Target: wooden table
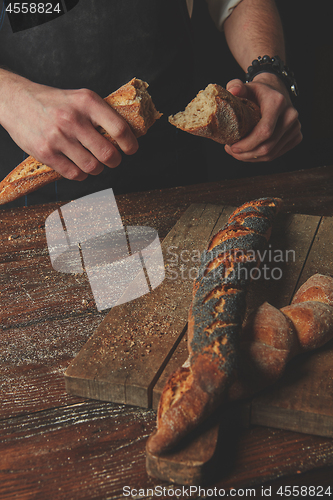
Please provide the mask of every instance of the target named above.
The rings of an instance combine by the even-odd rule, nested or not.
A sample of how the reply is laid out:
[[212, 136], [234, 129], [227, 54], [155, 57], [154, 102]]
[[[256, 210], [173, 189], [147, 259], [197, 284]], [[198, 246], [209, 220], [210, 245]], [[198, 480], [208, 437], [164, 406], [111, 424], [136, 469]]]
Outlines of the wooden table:
[[[61, 204], [50, 204], [18, 209], [3, 209], [0, 213], [0, 299], [1, 303], [0, 366], [0, 499], [90, 499], [153, 498], [151, 489], [155, 488], [156, 497], [162, 488], [175, 487], [148, 477], [145, 468], [145, 442], [155, 425], [155, 411], [134, 407], [78, 398], [66, 394], [63, 373], [107, 313], [97, 313], [88, 282], [84, 276], [58, 273], [52, 269], [48, 256], [44, 227], [45, 218]], [[295, 213], [333, 216], [333, 166], [308, 170], [118, 196], [117, 203], [125, 225], [146, 225], [156, 228], [161, 239], [165, 236], [191, 203], [207, 203], [234, 205], [262, 196], [280, 196], [285, 200], [285, 210]], [[221, 465], [221, 477], [208, 487], [239, 489], [240, 496], [246, 496], [246, 488], [257, 488], [257, 497], [263, 497], [262, 488], [272, 487], [270, 498], [285, 498], [276, 494], [279, 487], [294, 486], [300, 491], [301, 486], [333, 486], [333, 439], [256, 426], [246, 430], [231, 426]], [[170, 498], [166, 492], [158, 498]], [[186, 498], [184, 491], [179, 498]]]

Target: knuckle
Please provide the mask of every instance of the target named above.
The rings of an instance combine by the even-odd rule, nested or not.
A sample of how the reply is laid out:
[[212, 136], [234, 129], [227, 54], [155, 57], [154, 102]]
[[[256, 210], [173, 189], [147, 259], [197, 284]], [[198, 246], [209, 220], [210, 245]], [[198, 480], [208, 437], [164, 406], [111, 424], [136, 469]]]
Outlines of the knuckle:
[[123, 120], [118, 120], [114, 123], [115, 127], [115, 133], [113, 134], [116, 139], [123, 139], [127, 137], [129, 129], [127, 123]]
[[137, 141], [135, 141], [130, 144], [131, 145], [127, 148], [126, 153], [126, 154], [130, 155], [135, 154], [138, 150], [139, 146]]
[[116, 149], [112, 147], [104, 147], [106, 148], [102, 148], [99, 154], [99, 158], [101, 162], [101, 163], [105, 164], [112, 163], [117, 155]]
[[94, 172], [98, 167], [99, 169], [99, 162], [96, 158], [92, 158], [88, 160], [83, 164], [82, 169], [84, 172], [89, 173]]
[[36, 154], [37, 159], [45, 163], [50, 163], [54, 157], [54, 153], [53, 149], [49, 144], [48, 142], [42, 142], [36, 149], [37, 153]]
[[[294, 108], [291, 108], [290, 113], [290, 120], [293, 124], [293, 122], [297, 122], [298, 120], [299, 115], [298, 111]], [[299, 125], [300, 127], [300, 124]]]
[[69, 108], [57, 108], [54, 113], [54, 120], [55, 126], [51, 128], [49, 134], [51, 134], [55, 135], [59, 133], [61, 129], [67, 129], [68, 127], [72, 127], [73, 124], [76, 118], [76, 114], [73, 110], [68, 107]]
[[227, 89], [233, 87], [231, 86], [243, 84], [243, 82], [239, 79], [234, 79], [230, 80], [227, 84], [227, 88], [226, 86]]
[[277, 91], [275, 91], [272, 96], [271, 94], [272, 105], [277, 109], [275, 110], [280, 111], [287, 107], [287, 100], [285, 96], [281, 93]]
[[96, 97], [96, 95], [92, 90], [84, 88], [77, 90], [77, 99], [84, 105], [88, 105], [95, 101]]
[[286, 97], [282, 94], [278, 92], [277, 91], [275, 98], [276, 102], [279, 108], [280, 107], [286, 105], [287, 99], [286, 101]]
[[261, 146], [259, 150], [259, 156], [262, 157], [268, 157], [271, 150], [271, 147], [267, 144], [265, 144]]
[[261, 124], [260, 132], [260, 136], [263, 141], [267, 140], [272, 136], [273, 132], [273, 128], [270, 124], [266, 123], [262, 123], [264, 124]]
[[85, 174], [79, 169], [78, 168], [76, 169], [73, 168], [66, 172], [66, 175], [65, 175], [67, 179], [72, 180], [80, 181], [85, 179], [86, 177], [87, 179], [87, 174]]

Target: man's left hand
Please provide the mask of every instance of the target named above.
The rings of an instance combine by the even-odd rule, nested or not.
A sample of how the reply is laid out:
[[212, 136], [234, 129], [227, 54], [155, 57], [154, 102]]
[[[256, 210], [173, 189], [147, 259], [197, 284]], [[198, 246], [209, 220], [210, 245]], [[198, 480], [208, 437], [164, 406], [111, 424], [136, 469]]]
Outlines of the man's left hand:
[[275, 74], [263, 73], [256, 76], [252, 82], [244, 84], [241, 80], [236, 79], [229, 82], [226, 89], [234, 95], [239, 97], [243, 97], [253, 101], [260, 107], [262, 117], [256, 126], [248, 136], [231, 146], [225, 146], [226, 152], [238, 160], [249, 162], [255, 162], [270, 161], [284, 154], [299, 144], [302, 140], [301, 126], [298, 117], [298, 113], [292, 104], [287, 90], [283, 83]]

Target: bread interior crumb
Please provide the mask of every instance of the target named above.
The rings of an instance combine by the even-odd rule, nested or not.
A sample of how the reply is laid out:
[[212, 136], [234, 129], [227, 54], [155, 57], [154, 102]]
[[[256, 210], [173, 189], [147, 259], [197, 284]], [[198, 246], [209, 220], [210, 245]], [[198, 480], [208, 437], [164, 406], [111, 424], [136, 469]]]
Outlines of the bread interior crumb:
[[216, 105], [215, 98], [217, 91], [213, 85], [208, 85], [205, 90], [200, 91], [196, 97], [186, 106], [185, 111], [178, 113], [172, 117], [170, 121], [176, 126], [187, 128], [205, 126], [209, 120], [212, 114], [216, 113]]

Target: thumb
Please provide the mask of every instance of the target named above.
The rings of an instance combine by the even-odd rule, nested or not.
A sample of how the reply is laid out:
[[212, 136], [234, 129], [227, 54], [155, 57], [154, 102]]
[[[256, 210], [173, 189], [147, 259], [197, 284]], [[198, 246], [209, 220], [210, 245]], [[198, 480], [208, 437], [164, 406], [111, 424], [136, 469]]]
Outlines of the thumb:
[[244, 83], [240, 80], [236, 79], [229, 81], [225, 89], [235, 96], [245, 98], [247, 97], [247, 88]]

